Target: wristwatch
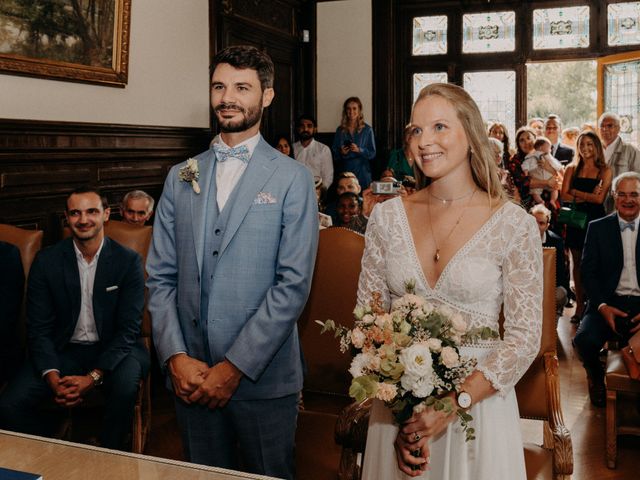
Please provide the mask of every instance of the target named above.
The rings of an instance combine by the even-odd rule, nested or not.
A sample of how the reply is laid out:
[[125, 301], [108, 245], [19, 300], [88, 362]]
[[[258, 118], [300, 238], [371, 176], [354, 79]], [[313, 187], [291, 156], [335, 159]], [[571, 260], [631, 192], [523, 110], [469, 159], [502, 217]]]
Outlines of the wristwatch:
[[463, 391], [461, 391], [457, 393], [456, 397], [456, 401], [459, 408], [466, 410], [470, 408], [472, 404], [472, 397], [469, 392]]
[[87, 374], [92, 378], [94, 386], [98, 386], [102, 385], [103, 381], [103, 377], [101, 373], [100, 373], [96, 370], [92, 370]]

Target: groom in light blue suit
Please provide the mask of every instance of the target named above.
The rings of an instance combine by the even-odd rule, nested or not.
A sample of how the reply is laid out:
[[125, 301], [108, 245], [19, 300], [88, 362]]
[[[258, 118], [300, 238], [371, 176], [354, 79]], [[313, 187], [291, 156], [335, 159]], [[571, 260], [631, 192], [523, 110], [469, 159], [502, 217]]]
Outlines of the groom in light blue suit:
[[310, 288], [318, 239], [317, 209], [312, 175], [304, 166], [272, 149], [259, 134], [262, 110], [272, 102], [274, 65], [266, 54], [249, 46], [234, 46], [219, 52], [213, 59], [211, 102], [222, 133], [211, 149], [170, 170], [156, 213], [153, 240], [147, 264], [154, 343], [176, 397], [176, 409], [186, 456], [192, 462], [285, 478], [294, 478], [294, 444], [298, 397], [303, 381], [302, 362], [296, 322], [306, 302]]

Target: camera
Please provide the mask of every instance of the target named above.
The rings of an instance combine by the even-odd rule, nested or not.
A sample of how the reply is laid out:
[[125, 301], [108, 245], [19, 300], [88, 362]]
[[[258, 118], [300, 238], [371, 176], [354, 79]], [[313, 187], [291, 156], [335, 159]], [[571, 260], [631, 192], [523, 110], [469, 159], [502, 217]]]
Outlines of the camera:
[[402, 186], [402, 183], [398, 181], [377, 181], [371, 183], [371, 190], [373, 194], [380, 195], [398, 195]]
[[352, 141], [348, 139], [345, 139], [343, 142], [343, 147], [350, 147], [350, 146], [352, 143]]

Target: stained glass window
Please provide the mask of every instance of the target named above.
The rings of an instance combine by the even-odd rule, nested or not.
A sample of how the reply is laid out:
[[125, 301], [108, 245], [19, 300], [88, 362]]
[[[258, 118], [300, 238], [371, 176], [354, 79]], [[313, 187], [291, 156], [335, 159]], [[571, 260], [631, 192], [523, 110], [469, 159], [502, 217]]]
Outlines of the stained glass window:
[[421, 90], [428, 85], [434, 83], [447, 83], [448, 77], [446, 72], [437, 72], [435, 73], [419, 73], [413, 74], [413, 103], [416, 100]]
[[627, 2], [623, 3], [609, 4], [607, 12], [608, 36], [608, 45], [613, 46], [640, 44], [640, 2]]
[[463, 53], [469, 53], [494, 52], [511, 51], [515, 50], [515, 11], [504, 11], [502, 12], [493, 12], [463, 15]]
[[504, 123], [507, 127], [510, 136], [512, 139], [515, 128], [516, 75], [514, 71], [497, 71], [469, 72], [464, 74], [463, 79], [463, 85], [466, 91], [470, 94], [477, 104], [483, 117], [486, 122], [493, 122], [498, 121]]
[[620, 134], [623, 139], [636, 145], [640, 144], [638, 117], [640, 113], [640, 60], [614, 64], [604, 66], [604, 111], [613, 111], [621, 117], [621, 125]]
[[413, 46], [412, 55], [435, 55], [447, 53], [447, 31], [448, 21], [447, 16], [427, 16], [425, 17], [417, 17], [413, 18]]
[[544, 9], [537, 9], [533, 11], [533, 49], [584, 48], [589, 47], [589, 25], [590, 13], [589, 6], [580, 6], [576, 7], [568, 7]]

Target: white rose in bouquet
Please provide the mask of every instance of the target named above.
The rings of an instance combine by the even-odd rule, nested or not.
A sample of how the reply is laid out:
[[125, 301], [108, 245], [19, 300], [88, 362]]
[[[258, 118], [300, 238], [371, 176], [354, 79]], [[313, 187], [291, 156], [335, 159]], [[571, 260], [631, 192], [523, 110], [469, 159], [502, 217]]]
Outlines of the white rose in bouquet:
[[455, 349], [447, 346], [442, 348], [440, 355], [441, 361], [444, 366], [448, 368], [453, 368], [459, 366], [459, 356]]

